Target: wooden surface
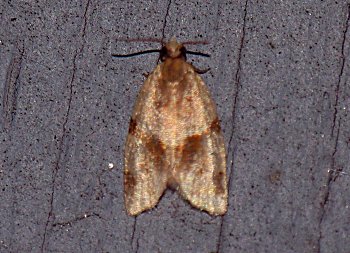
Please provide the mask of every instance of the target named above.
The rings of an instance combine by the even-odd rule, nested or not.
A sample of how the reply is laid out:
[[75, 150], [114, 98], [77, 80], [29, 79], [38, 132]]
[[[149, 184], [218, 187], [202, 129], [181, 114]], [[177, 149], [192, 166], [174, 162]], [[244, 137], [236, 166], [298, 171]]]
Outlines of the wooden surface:
[[[350, 104], [349, 12], [348, 1], [259, 1], [76, 1], [1, 1], [0, 6], [0, 101], [1, 147], [0, 154], [0, 252], [254, 252], [343, 253], [350, 252]], [[211, 68], [203, 77], [217, 104], [228, 152], [229, 194], [229, 210], [224, 217], [212, 217], [193, 208], [174, 192], [168, 190], [156, 208], [133, 218], [126, 215], [123, 198], [123, 152], [130, 116], [137, 93], [144, 80], [143, 74], [151, 71], [156, 65], [158, 55], [147, 55], [125, 59], [112, 58], [111, 53], [127, 53], [151, 48], [142, 42], [124, 43], [119, 38], [170, 38], [175, 35], [179, 41], [206, 40], [211, 44], [194, 46], [188, 49], [211, 54], [211, 58], [189, 57], [200, 68]], [[152, 43], [152, 49], [160, 45]]]

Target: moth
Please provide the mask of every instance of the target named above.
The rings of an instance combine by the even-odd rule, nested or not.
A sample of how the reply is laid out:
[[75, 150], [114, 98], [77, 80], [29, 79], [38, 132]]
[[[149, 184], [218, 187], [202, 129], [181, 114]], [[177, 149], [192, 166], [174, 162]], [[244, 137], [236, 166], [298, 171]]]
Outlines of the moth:
[[[227, 187], [225, 146], [215, 105], [203, 80], [199, 75], [200, 71], [186, 61], [186, 53], [202, 54], [186, 50], [184, 44], [178, 43], [174, 37], [159, 50], [150, 50], [146, 52], [160, 52], [160, 58], [161, 62], [148, 76], [138, 95], [131, 118], [125, 147], [124, 166], [124, 197], [126, 210], [129, 215], [137, 215], [144, 211], [155, 207], [166, 189], [171, 188], [175, 190], [193, 206], [212, 215], [222, 215], [226, 213], [228, 193]], [[122, 55], [112, 55], [117, 57]]]

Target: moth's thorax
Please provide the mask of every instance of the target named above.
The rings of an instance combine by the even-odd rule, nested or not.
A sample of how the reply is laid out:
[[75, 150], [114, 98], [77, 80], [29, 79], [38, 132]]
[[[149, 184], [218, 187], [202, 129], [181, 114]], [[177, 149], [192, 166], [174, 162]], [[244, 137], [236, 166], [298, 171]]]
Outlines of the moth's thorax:
[[185, 60], [181, 58], [177, 58], [173, 59], [174, 58], [168, 58], [162, 63], [161, 67], [162, 79], [166, 82], [172, 82], [181, 81], [184, 77], [184, 76], [190, 69], [191, 65], [188, 64]]

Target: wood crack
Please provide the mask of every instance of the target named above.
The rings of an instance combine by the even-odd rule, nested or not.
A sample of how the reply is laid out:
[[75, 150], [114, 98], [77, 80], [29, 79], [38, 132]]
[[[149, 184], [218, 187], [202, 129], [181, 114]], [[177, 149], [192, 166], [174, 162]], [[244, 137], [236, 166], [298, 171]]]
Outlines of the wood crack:
[[[244, 47], [246, 32], [247, 9], [248, 4], [248, 0], [245, 1], [242, 29], [240, 43], [238, 54], [237, 63], [237, 67], [234, 80], [236, 93], [235, 94], [233, 104], [231, 118], [232, 124], [232, 128], [228, 144], [228, 150], [227, 155], [231, 152], [230, 150], [232, 145], [233, 138], [235, 129], [236, 113], [240, 90], [241, 70], [242, 52]], [[219, 235], [218, 242], [216, 246], [216, 252], [221, 252], [221, 249], [223, 238], [224, 221], [226, 216], [221, 217], [221, 221]], [[234, 154], [234, 148], [232, 151], [232, 156], [231, 163], [229, 164], [230, 168], [230, 172], [228, 178], [228, 191], [231, 192], [231, 181], [233, 176]]]
[[43, 238], [41, 245], [41, 252], [45, 252], [45, 247], [47, 235], [50, 223], [53, 223], [54, 218], [53, 213], [53, 205], [55, 193], [55, 187], [57, 175], [60, 168], [60, 164], [61, 158], [64, 152], [64, 144], [68, 135], [67, 125], [70, 114], [71, 107], [73, 98], [73, 84], [75, 80], [76, 76], [77, 68], [77, 59], [79, 55], [83, 52], [85, 44], [85, 40], [87, 21], [87, 12], [90, 4], [90, 0], [88, 0], [84, 11], [83, 20], [83, 24], [81, 34], [82, 41], [80, 47], [76, 51], [73, 57], [72, 66], [73, 64], [72, 70], [72, 74], [68, 84], [69, 89], [69, 93], [67, 109], [65, 114], [64, 121], [62, 127], [62, 135], [59, 141], [58, 149], [58, 153], [57, 153], [52, 175], [51, 192], [49, 201], [50, 205], [47, 219], [46, 219]]

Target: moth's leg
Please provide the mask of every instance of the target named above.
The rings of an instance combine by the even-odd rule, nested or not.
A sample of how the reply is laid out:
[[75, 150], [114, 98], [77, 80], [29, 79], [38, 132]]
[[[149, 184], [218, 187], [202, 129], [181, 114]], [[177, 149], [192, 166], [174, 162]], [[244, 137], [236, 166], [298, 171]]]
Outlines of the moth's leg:
[[144, 72], [142, 75], [146, 78], [148, 78], [151, 73], [152, 72]]
[[200, 69], [194, 66], [193, 67], [196, 73], [200, 74], [204, 74], [210, 70], [210, 68], [204, 69]]

